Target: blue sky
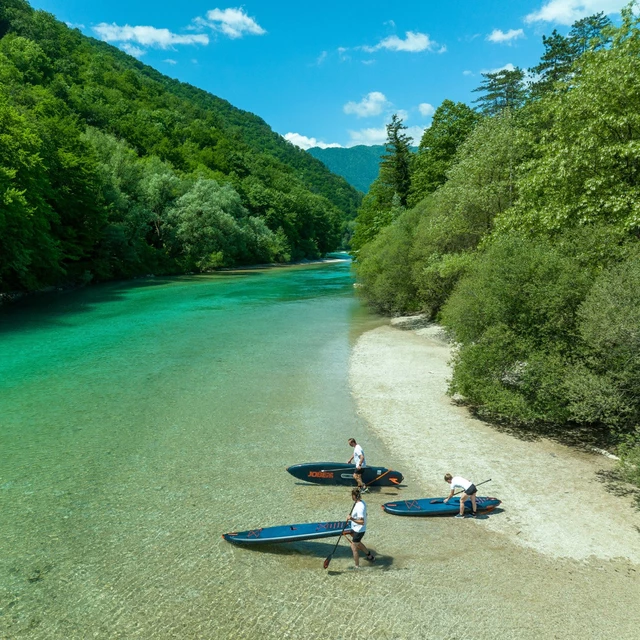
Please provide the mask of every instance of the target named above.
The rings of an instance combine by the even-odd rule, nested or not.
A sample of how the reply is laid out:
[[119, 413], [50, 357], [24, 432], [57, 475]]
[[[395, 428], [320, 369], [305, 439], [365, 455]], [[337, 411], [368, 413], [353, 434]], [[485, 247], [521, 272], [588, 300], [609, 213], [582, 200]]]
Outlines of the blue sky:
[[273, 129], [304, 148], [315, 144], [337, 146], [383, 143], [386, 123], [393, 112], [401, 114], [417, 142], [434, 109], [445, 99], [470, 103], [478, 96], [471, 91], [481, 83], [481, 73], [514, 64], [524, 68], [536, 65], [543, 50], [541, 38], [556, 28], [564, 35], [575, 20], [602, 10], [615, 20], [624, 0], [411, 0], [397, 3], [377, 0], [326, 0], [322, 3], [284, 0], [246, 0], [242, 5], [233, 0], [193, 0], [184, 3], [159, 0], [30, 0], [33, 7], [46, 10], [86, 34], [112, 43], [166, 74], [206, 90], [262, 117]]

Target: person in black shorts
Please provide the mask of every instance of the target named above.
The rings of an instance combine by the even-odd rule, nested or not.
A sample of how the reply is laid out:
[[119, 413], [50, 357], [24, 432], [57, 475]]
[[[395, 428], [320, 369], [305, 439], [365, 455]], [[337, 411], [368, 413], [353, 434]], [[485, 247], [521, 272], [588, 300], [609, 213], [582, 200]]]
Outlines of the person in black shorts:
[[357, 488], [352, 489], [352, 499], [355, 503], [350, 515], [347, 518], [347, 522], [351, 522], [352, 537], [350, 543], [356, 568], [359, 568], [359, 551], [363, 551], [366, 555], [365, 558], [370, 562], [375, 562], [375, 558], [362, 542], [364, 536], [366, 531], [366, 504], [360, 499], [361, 491]]
[[444, 477], [445, 481], [450, 484], [451, 488], [449, 496], [442, 502], [446, 503], [454, 495], [456, 487], [460, 487], [463, 491], [460, 496], [460, 509], [459, 514], [454, 517], [458, 518], [464, 518], [465, 502], [469, 497], [471, 499], [472, 507], [471, 517], [476, 517], [477, 513], [476, 497], [477, 489], [473, 483], [459, 476], [454, 477], [448, 472]]

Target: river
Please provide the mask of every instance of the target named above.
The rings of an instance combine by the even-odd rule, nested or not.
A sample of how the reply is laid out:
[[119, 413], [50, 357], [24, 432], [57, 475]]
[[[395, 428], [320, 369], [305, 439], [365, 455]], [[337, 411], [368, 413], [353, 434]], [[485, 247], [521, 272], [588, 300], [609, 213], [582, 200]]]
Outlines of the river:
[[[0, 639], [245, 639], [348, 640], [375, 639], [637, 638], [637, 566], [621, 560], [559, 558], [520, 546], [491, 526], [493, 519], [514, 517], [521, 494], [485, 521], [405, 519], [384, 514], [378, 506], [398, 495], [410, 498], [427, 495], [451, 460], [434, 431], [434, 417], [417, 402], [443, 363], [420, 363], [420, 375], [413, 375], [415, 359], [431, 357], [419, 344], [400, 342], [392, 356], [369, 348], [384, 321], [368, 313], [354, 296], [350, 262], [343, 262], [105, 284], [73, 292], [33, 297], [0, 313]], [[350, 435], [364, 444], [369, 462], [405, 471], [407, 486], [368, 493], [369, 523], [366, 541], [379, 560], [355, 573], [349, 548], [343, 542], [326, 572], [321, 565], [333, 546], [333, 539], [246, 550], [223, 541], [223, 532], [273, 525], [343, 519], [351, 507], [349, 489], [301, 484], [284, 471], [290, 463], [348, 459]], [[349, 367], [356, 343], [355, 373], [360, 377], [350, 386]], [[490, 471], [499, 483], [499, 458]], [[407, 380], [389, 387], [402, 373]]]

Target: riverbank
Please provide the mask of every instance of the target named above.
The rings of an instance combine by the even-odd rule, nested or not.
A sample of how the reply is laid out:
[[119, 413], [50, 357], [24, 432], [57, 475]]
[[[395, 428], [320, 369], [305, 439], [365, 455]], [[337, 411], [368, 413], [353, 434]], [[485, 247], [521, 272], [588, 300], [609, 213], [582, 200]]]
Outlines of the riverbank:
[[45, 295], [75, 291], [93, 284], [106, 284], [116, 282], [128, 283], [143, 280], [151, 280], [156, 278], [177, 278], [182, 276], [209, 275], [217, 273], [242, 272], [260, 270], [266, 270], [290, 267], [307, 266], [344, 262], [351, 260], [347, 252], [331, 252], [330, 257], [314, 259], [307, 259], [286, 263], [270, 263], [247, 265], [241, 265], [230, 267], [222, 267], [201, 273], [185, 272], [157, 274], [152, 273], [136, 276], [128, 280], [102, 280], [98, 282], [94, 282], [90, 279], [85, 282], [58, 286], [50, 286], [33, 291], [19, 291], [0, 293], [0, 306], [11, 304]]
[[615, 463], [601, 455], [578, 451], [549, 440], [525, 441], [500, 431], [471, 416], [467, 409], [455, 405], [446, 394], [451, 349], [440, 328], [431, 326], [406, 330], [385, 326], [363, 334], [356, 343], [351, 357], [350, 381], [360, 414], [414, 477], [406, 498], [445, 495], [447, 487], [441, 478], [447, 471], [479, 482], [492, 477], [492, 482], [481, 489], [479, 494], [496, 496], [503, 501], [504, 512], [481, 522], [485, 529], [518, 547], [526, 547], [553, 558], [613, 560], [617, 558], [640, 565], [640, 515], [631, 496], [614, 495], [600, 479]]

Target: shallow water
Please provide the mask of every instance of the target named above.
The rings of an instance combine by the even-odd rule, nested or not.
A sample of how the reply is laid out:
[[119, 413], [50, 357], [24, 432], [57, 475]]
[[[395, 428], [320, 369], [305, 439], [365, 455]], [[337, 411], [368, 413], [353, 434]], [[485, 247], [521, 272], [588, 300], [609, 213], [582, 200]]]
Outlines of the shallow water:
[[[399, 494], [392, 488], [369, 494], [369, 530], [365, 540], [379, 555], [379, 562], [354, 573], [349, 548], [341, 544], [327, 572], [321, 566], [334, 544], [330, 540], [243, 550], [221, 540], [224, 532], [253, 527], [344, 518], [351, 505], [347, 489], [300, 484], [284, 470], [290, 463], [349, 458], [348, 436], [364, 442], [369, 461], [398, 469], [398, 464], [358, 415], [347, 384], [350, 349], [359, 333], [380, 323], [355, 300], [348, 263], [341, 263], [103, 285], [76, 292], [34, 299], [0, 314], [0, 638], [333, 638], [444, 638], [633, 637], [635, 625], [610, 627], [608, 617], [629, 610], [634, 602], [626, 566], [553, 562], [484, 533], [481, 522], [392, 518], [380, 512], [379, 505]], [[590, 590], [580, 586], [598, 571], [602, 582], [596, 592], [606, 617], [584, 609]], [[407, 479], [406, 498], [422, 495], [411, 470], [404, 469]]]

